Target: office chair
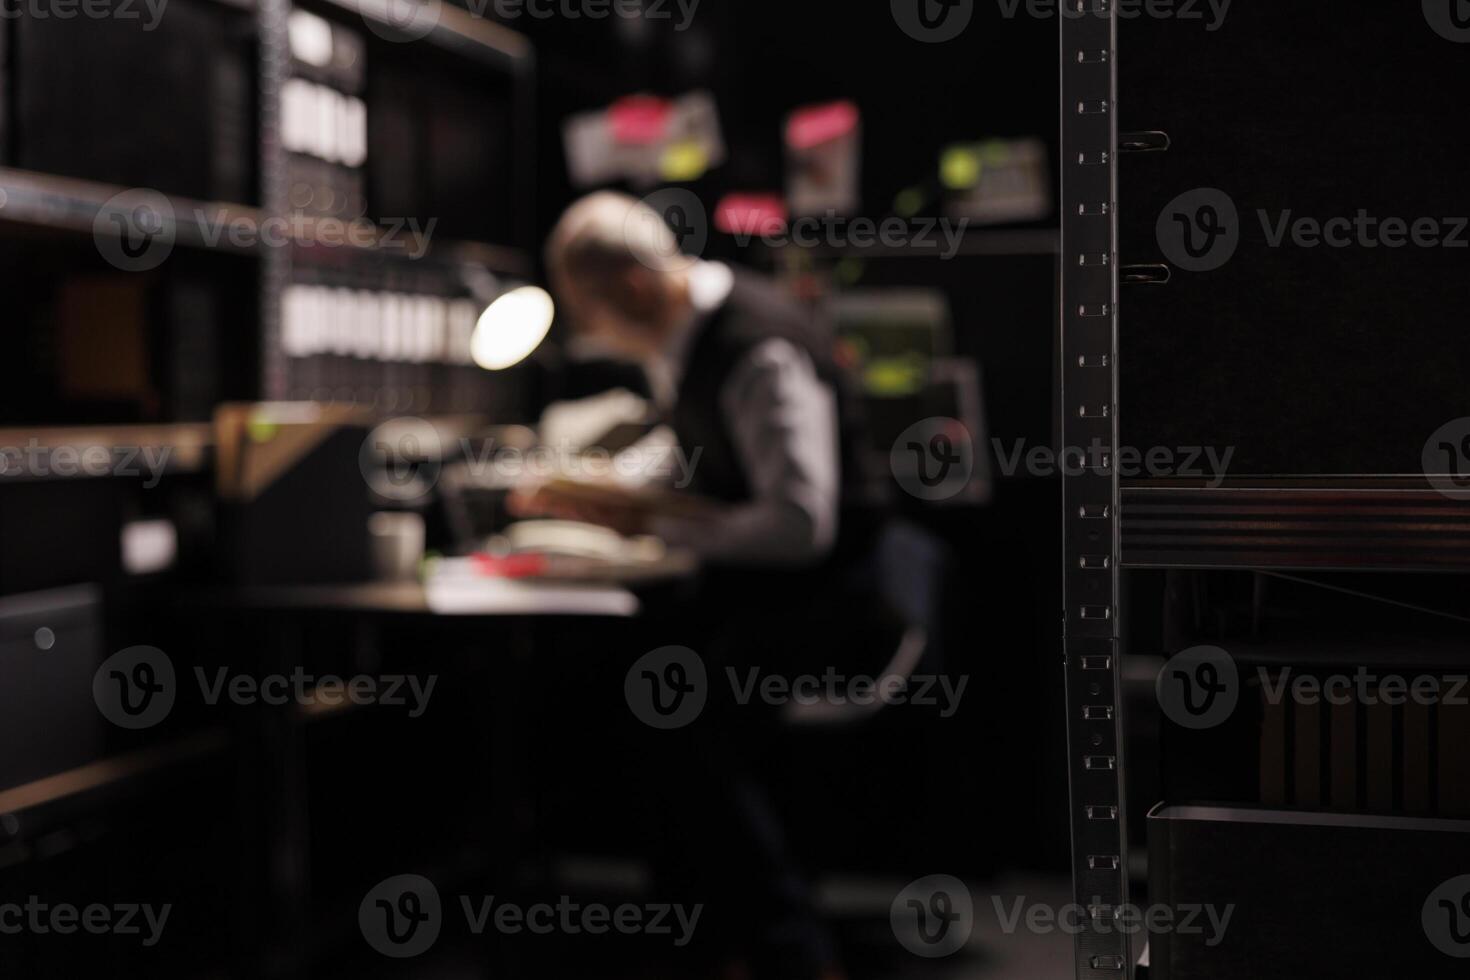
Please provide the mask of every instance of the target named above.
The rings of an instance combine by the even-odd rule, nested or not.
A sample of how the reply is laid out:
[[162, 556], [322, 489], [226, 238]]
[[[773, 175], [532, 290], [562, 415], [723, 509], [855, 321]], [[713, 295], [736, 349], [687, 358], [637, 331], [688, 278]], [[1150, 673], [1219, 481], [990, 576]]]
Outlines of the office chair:
[[[927, 656], [933, 661], [937, 652], [937, 610], [946, 558], [943, 544], [926, 530], [906, 520], [891, 521], [880, 533], [875, 571], [877, 593], [903, 621], [902, 633], [877, 678], [898, 677], [907, 682]], [[863, 723], [882, 713], [889, 705], [879, 697], [866, 704], [821, 701], [805, 705], [793, 700], [784, 706], [781, 722], [794, 728], [834, 728]]]

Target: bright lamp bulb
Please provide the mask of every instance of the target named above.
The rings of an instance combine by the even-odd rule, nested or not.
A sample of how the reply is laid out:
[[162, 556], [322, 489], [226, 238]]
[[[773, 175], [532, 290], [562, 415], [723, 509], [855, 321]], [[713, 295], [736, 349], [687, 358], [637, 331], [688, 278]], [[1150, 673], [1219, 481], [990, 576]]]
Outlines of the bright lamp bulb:
[[503, 370], [520, 362], [530, 355], [546, 337], [554, 317], [554, 302], [546, 290], [533, 286], [526, 286], [509, 291], [494, 301], [480, 316], [471, 339], [471, 356], [477, 365], [487, 370]]

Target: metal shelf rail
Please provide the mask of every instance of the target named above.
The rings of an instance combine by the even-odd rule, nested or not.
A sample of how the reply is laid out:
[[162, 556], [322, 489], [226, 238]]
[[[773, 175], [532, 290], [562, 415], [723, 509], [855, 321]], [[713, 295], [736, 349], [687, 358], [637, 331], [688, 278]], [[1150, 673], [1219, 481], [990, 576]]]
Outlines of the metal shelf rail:
[[1076, 976], [1081, 980], [1132, 977], [1135, 959], [1131, 939], [1118, 928], [1114, 918], [1129, 899], [1119, 657], [1119, 485], [1114, 461], [1118, 440], [1117, 305], [1119, 284], [1117, 246], [1116, 6], [1109, 0], [1068, 0], [1066, 15], [1060, 18], [1061, 78], [1061, 155], [1060, 398], [1062, 446], [1086, 449], [1099, 443], [1105, 450], [1064, 480], [1064, 640], [1074, 898], [1089, 913], [1076, 939]]
[[1287, 569], [1333, 571], [1453, 572], [1470, 569], [1470, 505], [1435, 488], [1424, 475], [1234, 477], [1213, 488], [1195, 480], [1161, 479], [1126, 481], [1122, 488], [1121, 561], [1124, 569]]

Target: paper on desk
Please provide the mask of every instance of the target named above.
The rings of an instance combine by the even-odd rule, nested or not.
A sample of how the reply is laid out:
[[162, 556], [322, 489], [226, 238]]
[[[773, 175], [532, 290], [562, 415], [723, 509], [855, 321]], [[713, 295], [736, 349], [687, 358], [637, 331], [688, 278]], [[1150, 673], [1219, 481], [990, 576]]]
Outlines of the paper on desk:
[[434, 613], [448, 615], [571, 615], [631, 617], [640, 609], [638, 599], [627, 589], [612, 585], [533, 581], [458, 574], [431, 575], [425, 584], [426, 602]]

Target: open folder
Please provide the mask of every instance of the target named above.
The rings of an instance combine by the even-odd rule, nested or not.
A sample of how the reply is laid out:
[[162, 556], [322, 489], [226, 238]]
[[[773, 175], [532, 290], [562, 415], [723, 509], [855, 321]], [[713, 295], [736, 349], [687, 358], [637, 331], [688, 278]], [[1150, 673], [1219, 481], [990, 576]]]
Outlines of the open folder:
[[556, 477], [542, 486], [542, 491], [565, 500], [600, 508], [623, 510], [646, 517], [667, 517], [692, 520], [705, 520], [714, 518], [721, 510], [721, 504], [710, 498], [660, 487], [654, 488], [632, 488], [614, 484], [589, 482]]
[[372, 567], [368, 538], [368, 517], [371, 511], [369, 486], [361, 459], [371, 421], [359, 410], [345, 406], [302, 403], [223, 404], [215, 412], [219, 543], [219, 554], [228, 577], [241, 584], [280, 585], [357, 582], [371, 577]]
[[253, 500], [318, 448], [331, 436], [344, 427], [367, 427], [369, 418], [362, 410], [350, 406], [297, 402], [277, 403], [230, 403], [217, 407], [214, 419], [217, 460], [217, 490], [225, 500], [247, 501]]

